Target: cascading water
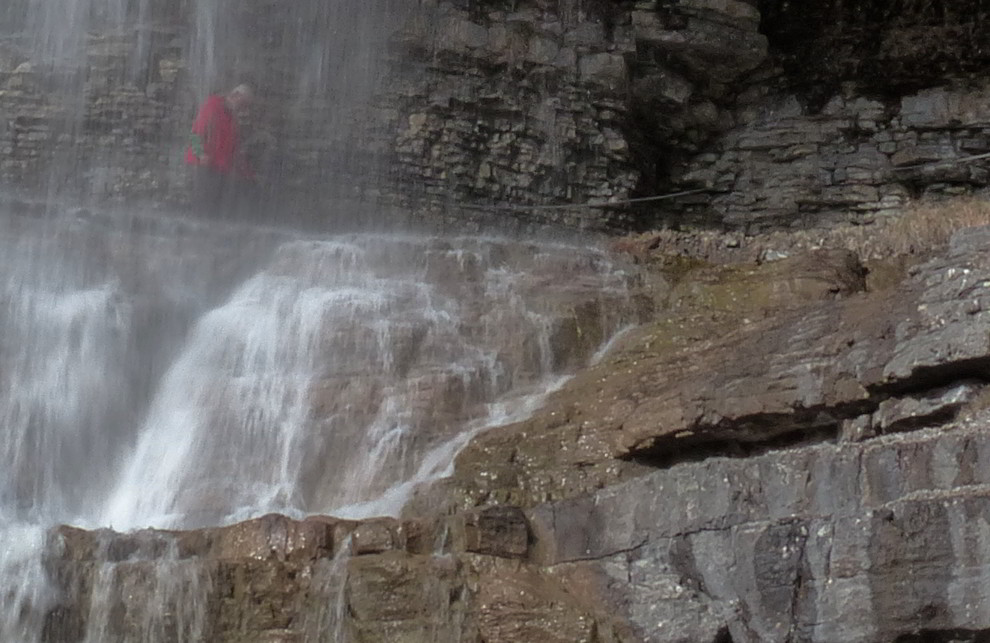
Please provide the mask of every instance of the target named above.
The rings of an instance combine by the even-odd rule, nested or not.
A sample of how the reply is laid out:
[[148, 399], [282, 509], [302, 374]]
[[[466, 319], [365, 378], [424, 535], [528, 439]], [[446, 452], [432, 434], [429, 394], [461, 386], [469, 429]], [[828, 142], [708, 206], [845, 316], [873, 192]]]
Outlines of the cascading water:
[[[452, 439], [469, 420], [493, 416], [489, 404], [521, 385], [541, 382], [553, 372], [549, 338], [555, 311], [535, 293], [526, 296], [529, 275], [550, 270], [565, 275], [571, 261], [565, 250], [534, 247], [511, 266], [499, 255], [511, 251], [503, 242], [475, 240], [437, 241], [369, 236], [292, 242], [279, 246], [270, 264], [239, 286], [225, 303], [201, 316], [159, 387], [139, 432], [138, 442], [99, 521], [121, 530], [148, 526], [185, 527], [224, 523], [275, 510], [299, 516], [311, 513], [395, 513], [400, 507], [369, 503], [416, 473], [424, 454]], [[605, 272], [596, 275], [603, 289], [618, 287], [620, 277]], [[583, 257], [593, 265], [602, 258]]]
[[137, 428], [171, 355], [181, 343], [190, 319], [229, 288], [246, 266], [240, 252], [254, 262], [277, 242], [271, 233], [221, 231], [167, 220], [152, 226], [138, 220], [85, 216], [69, 211], [53, 219], [4, 212], [0, 212], [0, 246], [5, 268], [0, 287], [0, 352], [4, 364], [0, 394], [0, 459], [0, 576], [5, 579], [0, 615], [0, 641], [36, 641], [42, 627], [37, 615], [49, 598], [41, 558], [45, 530], [59, 522], [97, 527], [120, 462], [135, 439]]
[[189, 86], [194, 101], [202, 100], [208, 93], [228, 90], [237, 83], [247, 81], [259, 86], [258, 102], [244, 141], [255, 166], [265, 175], [268, 188], [278, 191], [279, 208], [284, 209], [314, 188], [307, 182], [316, 166], [322, 176], [321, 191], [350, 197], [371, 186], [384, 170], [369, 138], [369, 99], [385, 80], [379, 68], [389, 30], [409, 8], [410, 4], [401, 0], [346, 0], [294, 2], [290, 8], [281, 0], [189, 0], [192, 18], [186, 68]]
[[[61, 523], [128, 530], [144, 527], [186, 528], [230, 523], [275, 511], [289, 515], [328, 514], [356, 517], [397, 513], [412, 485], [444, 475], [457, 448], [474, 432], [527, 409], [526, 396], [537, 398], [552, 383], [562, 352], [559, 323], [588, 302], [598, 302], [606, 333], [620, 325], [625, 278], [598, 252], [567, 247], [471, 238], [447, 239], [361, 235], [324, 238], [182, 222], [152, 224], [152, 232], [93, 231], [94, 221], [66, 219], [56, 237], [32, 236], [32, 226], [14, 220], [3, 254], [10, 267], [4, 293], [4, 396], [0, 513], [5, 519], [0, 573], [27, 580], [11, 589], [0, 625], [2, 639], [30, 641], [40, 624], [18, 617], [44, 608], [45, 584], [39, 558], [44, 528]], [[108, 568], [93, 600], [120, 595], [114, 570]], [[549, 274], [569, 281], [551, 295], [542, 289]], [[238, 252], [217, 253], [240, 234]], [[91, 619], [105, 613], [93, 605]]]
[[[164, 215], [138, 209], [92, 212], [65, 206], [60, 187], [85, 164], [63, 140], [62, 156], [54, 155], [45, 206], [25, 209], [0, 204], [0, 357], [0, 579], [0, 642], [62, 641], [46, 630], [46, 613], [56, 600], [42, 556], [47, 532], [58, 524], [119, 530], [216, 526], [275, 512], [297, 517], [320, 513], [356, 518], [397, 513], [416, 484], [447, 475], [456, 451], [476, 432], [529, 412], [574, 363], [568, 324], [589, 311], [602, 341], [626, 321], [625, 276], [600, 252], [587, 248], [483, 238], [434, 238], [411, 235], [331, 235]], [[375, 31], [391, 12], [390, 2], [299, 2], [289, 9], [274, 1], [189, 0], [176, 6], [149, 0], [72, 0], [63, 4], [25, 0], [0, 9], [3, 30], [26, 32], [35, 65], [49, 68], [65, 99], [66, 137], [81, 132], [85, 52], [96, 28], [128, 41], [134, 70], [147, 64], [150, 21], [188, 14], [188, 90], [198, 97], [242, 73], [277, 67], [277, 56], [297, 61], [296, 74], [262, 81], [270, 95], [287, 97], [274, 130], [298, 158], [308, 158], [307, 139], [336, 140], [340, 151], [315, 159], [326, 168], [329, 191], [341, 164], [368, 164], [347, 123], [375, 88]], [[203, 598], [210, 590], [210, 578], [167, 553], [160, 563], [114, 560], [101, 569], [87, 593], [86, 627], [70, 640], [119, 641], [108, 623], [124, 608], [143, 640], [203, 641]], [[122, 607], [129, 592], [121, 565], [142, 565], [160, 605]], [[339, 627], [341, 605], [334, 604], [307, 626], [314, 641], [323, 627]], [[248, 3], [257, 16], [271, 14], [263, 34], [241, 12]], [[327, 583], [346, 576], [338, 559], [329, 565]], [[291, 176], [292, 165], [275, 166]]]
[[308, 640], [324, 639], [343, 643], [347, 636], [344, 629], [346, 607], [345, 592], [347, 577], [347, 560], [351, 553], [352, 542], [349, 536], [341, 545], [338, 551], [330, 561], [320, 561], [319, 566], [323, 567], [314, 574], [320, 581], [323, 587], [317, 588], [316, 595], [328, 595], [331, 599], [317, 609], [309, 611], [303, 629]]
[[[206, 609], [211, 580], [207, 571], [194, 560], [179, 560], [174, 543], [168, 552], [164, 552], [159, 561], [103, 565], [97, 574], [90, 592], [89, 608], [85, 619], [86, 628], [81, 639], [83, 643], [103, 643], [120, 639], [113, 630], [113, 623], [124, 620], [134, 623], [131, 634], [135, 640], [192, 642], [208, 640]], [[136, 565], [144, 566], [144, 573], [136, 577], [141, 579], [141, 589], [159, 597], [158, 601], [148, 603], [128, 600], [134, 593], [134, 574], [127, 568]]]

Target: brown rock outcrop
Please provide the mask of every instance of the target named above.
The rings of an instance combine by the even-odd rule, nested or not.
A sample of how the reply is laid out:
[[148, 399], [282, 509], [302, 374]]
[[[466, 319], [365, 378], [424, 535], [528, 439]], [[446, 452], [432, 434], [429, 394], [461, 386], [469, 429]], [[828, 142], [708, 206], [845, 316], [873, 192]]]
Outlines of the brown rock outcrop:
[[51, 532], [48, 567], [65, 601], [49, 610], [44, 637], [46, 641], [116, 640], [269, 642], [276, 641], [475, 641], [510, 642], [534, 640], [595, 642], [631, 640], [592, 597], [577, 593], [550, 571], [528, 564], [529, 526], [519, 509], [495, 508], [432, 524], [389, 520], [351, 522], [321, 516], [298, 521], [274, 514], [230, 526], [191, 531], [89, 532], [64, 526]]
[[628, 333], [599, 364], [580, 373], [529, 420], [483, 433], [458, 456], [454, 477], [421, 493], [404, 518], [354, 522], [319, 516], [301, 521], [271, 515], [236, 525], [184, 532], [95, 533], [64, 527], [52, 533], [45, 566], [63, 598], [47, 612], [46, 641], [122, 640], [310, 641], [728, 641], [886, 642], [924, 636], [977, 641], [990, 629], [985, 538], [990, 445], [986, 382], [990, 374], [990, 344], [987, 339], [990, 227], [957, 232], [949, 247], [907, 270], [901, 280], [879, 291], [865, 290], [863, 269], [847, 252], [822, 251], [760, 264], [718, 265], [653, 257], [659, 270], [651, 296], [669, 309], [668, 317]]
[[[973, 539], [982, 528], [987, 482], [982, 462], [987, 443], [986, 383], [990, 370], [990, 345], [986, 340], [989, 227], [957, 232], [946, 251], [910, 269], [900, 284], [874, 293], [861, 290], [863, 274], [846, 260], [822, 264], [817, 290], [779, 289], [781, 274], [761, 265], [716, 283], [727, 293], [740, 286], [738, 298], [704, 296], [705, 272], [719, 268], [697, 268], [701, 284], [680, 291], [698, 294], [704, 316], [681, 300], [678, 323], [655, 324], [629, 334], [604, 362], [577, 376], [533, 419], [482, 435], [460, 454], [456, 476], [442, 489], [460, 504], [503, 503], [526, 506], [534, 543], [529, 559], [600, 583], [643, 641], [894, 641], [924, 629], [933, 640], [978, 640], [990, 627], [982, 609], [990, 600], [974, 581], [990, 561]], [[788, 292], [777, 301], [762, 294]], [[692, 282], [690, 270], [679, 284]]]
[[[820, 374], [847, 345], [829, 340], [846, 304], [833, 301], [864, 290], [864, 268], [847, 252], [822, 251], [762, 265], [712, 266], [675, 262], [667, 275], [666, 288], [653, 288], [665, 316], [624, 336], [608, 358], [582, 372], [550, 400], [547, 409], [526, 422], [480, 436], [460, 454], [458, 479], [466, 480], [474, 498], [526, 504], [570, 494], [614, 480], [628, 467], [621, 460], [695, 448], [707, 442], [760, 442], [801, 430], [820, 428], [829, 424], [822, 414], [858, 415], [870, 396], [854, 377], [842, 373], [831, 376]], [[842, 323], [854, 327], [857, 318]], [[500, 488], [510, 496], [498, 496]]]

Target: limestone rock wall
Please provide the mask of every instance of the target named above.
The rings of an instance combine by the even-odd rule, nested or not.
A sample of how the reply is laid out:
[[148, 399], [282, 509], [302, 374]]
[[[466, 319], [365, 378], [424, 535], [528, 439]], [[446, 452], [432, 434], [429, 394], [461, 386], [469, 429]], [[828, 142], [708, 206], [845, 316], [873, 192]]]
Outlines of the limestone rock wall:
[[[479, 435], [459, 454], [454, 478], [429, 493], [434, 507], [523, 506], [533, 535], [529, 561], [580, 576], [627, 620], [639, 641], [801, 641], [883, 643], [894, 641], [980, 641], [990, 629], [983, 586], [988, 561], [985, 546], [988, 353], [984, 328], [988, 228], [962, 229], [939, 255], [903, 270], [887, 287], [864, 291], [861, 273], [847, 255], [825, 253], [750, 266], [669, 265], [663, 269], [669, 281], [655, 290], [668, 307], [656, 320], [623, 338], [605, 360], [569, 381], [533, 418]], [[425, 505], [408, 507], [412, 514], [429, 510]]]
[[500, 8], [476, 15], [443, 2], [422, 20], [428, 31], [417, 36], [418, 41], [430, 45], [408, 96], [399, 100], [400, 119], [395, 147], [396, 173], [404, 197], [442, 204], [538, 203], [600, 201], [631, 192], [638, 176], [630, 161], [629, 146], [622, 132], [627, 109], [622, 96], [629, 81], [623, 54], [633, 47], [628, 34], [606, 34], [604, 24], [575, 9], [573, 19], [531, 6], [515, 12]]
[[520, 509], [508, 508], [468, 513], [443, 522], [376, 520], [359, 523], [316, 517], [299, 522], [275, 514], [227, 527], [186, 532], [143, 531], [130, 534], [84, 531], [63, 526], [50, 534], [47, 566], [61, 598], [46, 609], [43, 640], [49, 643], [73, 643], [86, 640], [209, 641], [247, 643], [341, 641], [463, 642], [484, 640], [494, 642], [551, 641], [563, 643], [613, 643], [633, 640], [629, 629], [606, 613], [601, 604], [565, 586], [565, 578], [527, 562], [529, 527]]
[[[400, 100], [394, 167], [401, 193], [425, 207], [470, 216], [457, 206], [495, 204], [532, 205], [601, 203], [640, 195], [666, 184], [673, 163], [701, 150], [715, 135], [732, 125], [733, 88], [767, 57], [767, 40], [758, 32], [759, 12], [748, 2], [591, 2], [587, 1], [458, 3], [445, 0], [432, 3], [423, 17], [431, 26], [409, 34], [405, 44], [421, 74], [407, 77], [413, 84]], [[522, 218], [582, 227], [617, 228], [637, 226], [636, 215], [626, 208], [549, 211], [533, 208], [516, 215]]]
[[436, 3], [440, 33], [417, 41], [434, 43], [426, 70], [425, 96], [413, 93], [401, 111], [395, 171], [409, 186], [424, 183], [427, 199], [449, 210], [461, 202], [562, 203], [697, 190], [681, 198], [615, 210], [577, 210], [547, 215], [536, 209], [517, 215], [528, 219], [551, 218], [573, 225], [631, 228], [688, 224], [721, 225], [752, 232], [783, 226], [828, 226], [851, 221], [867, 223], [901, 208], [911, 197], [979, 192], [987, 186], [986, 161], [967, 159], [987, 152], [986, 35], [977, 26], [985, 8], [978, 1], [955, 6], [882, 0], [854, 4], [821, 0], [800, 4], [766, 0], [762, 2], [712, 2], [516, 3], [510, 11], [498, 3], [472, 4]]
[[763, 2], [613, 2], [431, 3], [427, 19], [434, 28], [408, 31], [400, 49], [419, 73], [405, 76], [412, 84], [398, 104], [393, 171], [406, 197], [459, 218], [478, 216], [456, 208], [460, 203], [569, 204], [688, 191], [695, 193], [673, 200], [609, 210], [523, 211], [512, 216], [588, 227], [629, 228], [689, 224], [721, 225], [753, 232], [781, 226], [828, 226], [851, 221], [863, 224], [896, 211], [913, 197], [978, 192], [987, 186], [986, 162], [969, 158], [987, 152], [987, 89], [980, 77], [985, 64], [979, 2], [951, 11], [936, 3], [908, 4], [882, 0], [852, 5], [822, 0], [801, 5], [767, 0]]
[[138, 196], [161, 196], [169, 185], [171, 168], [179, 161], [174, 133], [185, 127], [187, 112], [181, 108], [177, 83], [181, 69], [179, 49], [169, 45], [167, 34], [158, 34], [160, 47], [138, 81], [131, 73], [131, 61], [136, 52], [137, 37], [95, 36], [88, 45], [89, 57], [84, 79], [80, 70], [63, 76], [33, 61], [19, 48], [0, 46], [0, 182], [31, 191], [50, 188], [49, 177], [55, 177], [55, 187], [99, 199], [123, 193]]
[[703, 187], [707, 196], [666, 208], [667, 220], [716, 221], [751, 232], [789, 226], [809, 227], [851, 222], [869, 223], [877, 217], [897, 213], [911, 198], [966, 194], [986, 189], [988, 178], [987, 159], [973, 158], [990, 152], [990, 114], [987, 110], [987, 87], [968, 89], [933, 88], [888, 101], [835, 96], [819, 111], [811, 114], [796, 95], [787, 95], [752, 110], [752, 118], [719, 140], [716, 151], [693, 157], [678, 179], [680, 188]]
[[716, 458], [700, 463], [681, 465], [577, 499], [538, 507], [532, 513], [541, 560], [548, 565], [583, 568], [588, 575], [598, 574], [617, 607], [637, 626], [638, 640], [660, 643], [729, 640], [739, 642], [807, 641], [865, 643], [912, 640], [980, 641], [990, 629], [986, 583], [990, 560], [986, 555], [987, 497], [985, 466], [988, 433], [985, 415], [977, 425], [955, 426], [952, 430], [893, 436], [867, 443], [802, 448], [745, 459]]
[[757, 4], [761, 14], [761, 30], [770, 40], [770, 60], [736, 97], [736, 121], [730, 133], [670, 174], [677, 186], [709, 188], [702, 196], [652, 212], [664, 221], [702, 220], [754, 231], [782, 225], [814, 226], [852, 220], [866, 223], [899, 207], [906, 199], [922, 195], [963, 193], [984, 190], [987, 184], [986, 161], [913, 169], [918, 164], [956, 160], [986, 152], [986, 97], [987, 33], [978, 26], [988, 7], [976, 0], [951, 3], [880, 0], [852, 3], [830, 0], [797, 3], [763, 0]]
[[[882, 0], [851, 5], [817, 0], [802, 8], [782, 1], [537, 0], [469, 2], [462, 0], [386, 3], [367, 19], [381, 25], [383, 65], [328, 68], [317, 82], [307, 77], [312, 55], [326, 45], [330, 58], [342, 58], [360, 42], [324, 37], [338, 18], [300, 4], [287, 20], [271, 0], [255, 0], [232, 7], [210, 78], [195, 39], [197, 5], [150, 2], [148, 15], [124, 29], [92, 26], [84, 58], [74, 75], [51, 70], [32, 58], [9, 10], [0, 29], [14, 32], [0, 47], [0, 181], [16, 187], [69, 189], [92, 197], [146, 196], [183, 202], [188, 192], [180, 154], [200, 94], [244, 75], [254, 79], [264, 98], [252, 121], [249, 146], [270, 193], [306, 201], [334, 193], [409, 207], [445, 220], [488, 222], [503, 219], [601, 229], [645, 228], [665, 224], [724, 225], [750, 231], [789, 225], [816, 226], [851, 220], [866, 222], [895, 210], [913, 196], [981, 191], [989, 180], [983, 162], [920, 168], [918, 164], [965, 158], [987, 151], [986, 86], [979, 80], [986, 65], [980, 2], [968, 2], [965, 9]], [[472, 206], [536, 206], [597, 203], [687, 190], [692, 195], [630, 207], [483, 211]], [[340, 96], [353, 93], [354, 104], [340, 110]]]

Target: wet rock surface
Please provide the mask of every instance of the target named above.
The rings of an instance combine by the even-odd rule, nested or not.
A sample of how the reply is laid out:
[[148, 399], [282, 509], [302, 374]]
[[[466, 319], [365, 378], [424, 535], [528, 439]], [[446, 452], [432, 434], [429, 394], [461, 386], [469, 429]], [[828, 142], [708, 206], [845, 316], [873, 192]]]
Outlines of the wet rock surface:
[[183, 532], [142, 531], [124, 535], [62, 527], [51, 532], [48, 567], [59, 590], [73, 601], [49, 610], [44, 641], [81, 641], [87, 636], [108, 640], [315, 641], [526, 641], [620, 641], [625, 630], [597, 603], [571, 589], [551, 572], [526, 562], [528, 526], [520, 510], [500, 508], [479, 513], [468, 520], [430, 523], [390, 520], [354, 522], [318, 517], [297, 521], [276, 514], [225, 527]]
[[[721, 226], [755, 233], [782, 226], [827, 227], [851, 221], [869, 225], [919, 196], [964, 194], [985, 191], [989, 176], [978, 156], [988, 152], [985, 38], [978, 24], [987, 9], [973, 0], [949, 11], [940, 4], [875, 0], [852, 7], [832, 0], [812, 0], [804, 9], [780, 0], [703, 2], [432, 1], [390, 12], [376, 4], [367, 19], [382, 25], [374, 49], [383, 55], [370, 83], [351, 72], [349, 87], [315, 83], [303, 73], [317, 33], [298, 26], [329, 20], [320, 2], [295, 6], [292, 20], [279, 21], [273, 0], [251, 0], [229, 13], [230, 34], [217, 53], [229, 71], [253, 75], [265, 100], [251, 121], [249, 148], [264, 176], [263, 215], [338, 225], [331, 211], [299, 213], [294, 210], [342, 196], [412, 208], [416, 219], [465, 229], [557, 226], [605, 230], [644, 230], [659, 225]], [[123, 32], [96, 24], [77, 52], [86, 69], [64, 93], [50, 91], [65, 80], [32, 54], [22, 24], [8, 17], [12, 37], [0, 49], [0, 103], [8, 117], [0, 125], [0, 181], [37, 191], [52, 170], [66, 187], [93, 200], [144, 198], [188, 201], [188, 175], [178, 157], [206, 81], [196, 49], [184, 41], [199, 28], [194, 10], [155, 0], [141, 25]], [[602, 209], [602, 202], [689, 191], [666, 201]], [[361, 38], [341, 44], [365, 64]], [[340, 97], [361, 95], [343, 109]]]
[[[984, 283], [990, 275], [982, 250], [989, 234], [982, 228], [959, 232], [945, 255], [914, 267], [898, 287], [863, 293], [864, 271], [849, 254], [824, 252], [754, 266], [692, 266], [660, 297], [667, 302], [666, 316], [629, 333], [605, 360], [578, 375], [548, 402], [548, 411], [518, 425], [477, 438], [458, 458], [474, 500], [503, 499], [498, 490], [504, 488], [514, 501], [540, 501], [588, 489], [618, 474], [618, 462], [669, 463], [700, 448], [749, 449], [750, 445], [836, 433], [841, 423], [871, 413], [877, 425], [892, 431], [902, 422], [936, 423], [981, 389], [988, 358], [982, 320]], [[549, 473], [566, 460], [569, 470]]]
[[321, 640], [394, 641], [841, 641], [978, 640], [990, 629], [986, 537], [990, 435], [986, 383], [990, 361], [983, 301], [990, 278], [990, 228], [969, 228], [883, 289], [867, 289], [863, 267], [848, 251], [822, 250], [758, 264], [672, 260], [654, 252], [648, 296], [669, 315], [627, 333], [599, 363], [579, 373], [528, 420], [480, 434], [459, 454], [453, 478], [421, 490], [402, 518], [354, 522], [320, 516], [298, 521], [275, 515], [233, 525], [185, 532], [144, 531], [124, 535], [62, 527], [51, 533], [46, 564], [63, 600], [48, 610], [47, 641], [79, 641], [100, 622], [108, 638], [178, 640], [184, 631], [221, 641]]
[[[983, 253], [990, 231], [980, 228], [961, 231], [942, 254], [910, 269], [899, 285], [881, 291], [862, 291], [855, 268], [844, 273], [822, 259], [817, 292], [793, 290], [775, 304], [752, 285], [780, 293], [780, 278], [768, 264], [736, 273], [741, 290], [733, 306], [715, 307], [710, 297], [699, 297], [704, 316], [681, 300], [682, 318], [630, 333], [603, 362], [578, 376], [531, 420], [481, 435], [460, 454], [455, 478], [443, 490], [459, 503], [524, 505], [533, 533], [532, 559], [554, 568], [575, 568], [605, 584], [642, 641], [677, 641], [891, 641], [930, 626], [933, 631], [985, 631], [982, 590], [974, 589], [988, 562], [971, 534], [982, 531], [986, 489], [980, 455], [988, 437], [984, 397], [988, 354], [981, 303], [990, 272]], [[722, 269], [721, 287], [731, 290], [732, 272], [724, 267], [693, 267], [702, 280], [694, 285], [690, 269], [680, 279], [702, 294], [706, 271]], [[746, 280], [747, 270], [758, 271], [762, 279]]]

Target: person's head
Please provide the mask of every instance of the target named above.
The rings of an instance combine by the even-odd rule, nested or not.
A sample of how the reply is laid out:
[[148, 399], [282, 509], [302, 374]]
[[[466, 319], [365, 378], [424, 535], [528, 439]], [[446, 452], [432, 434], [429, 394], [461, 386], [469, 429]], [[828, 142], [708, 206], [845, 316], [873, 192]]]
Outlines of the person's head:
[[247, 84], [239, 84], [227, 93], [225, 98], [229, 107], [235, 111], [240, 111], [247, 107], [252, 102], [254, 94], [251, 86]]

